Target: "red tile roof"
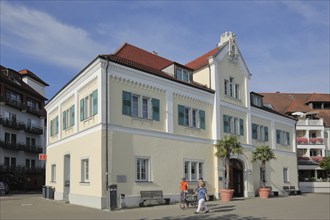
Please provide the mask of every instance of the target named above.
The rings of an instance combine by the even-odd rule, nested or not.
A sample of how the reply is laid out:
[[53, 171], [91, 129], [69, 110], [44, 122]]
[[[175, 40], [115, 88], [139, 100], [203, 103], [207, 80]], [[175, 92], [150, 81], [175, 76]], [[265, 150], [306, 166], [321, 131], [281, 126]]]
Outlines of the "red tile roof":
[[325, 101], [330, 102], [330, 94], [323, 94], [313, 93], [307, 101], [308, 102], [323, 102]]
[[192, 69], [196, 70], [208, 64], [208, 58], [214, 55], [219, 49], [219, 47], [217, 47], [199, 57], [192, 61], [186, 64], [186, 66], [187, 66]]
[[275, 110], [281, 113], [289, 115], [294, 112], [301, 112], [305, 113], [313, 111], [316, 113], [316, 117], [323, 118], [326, 127], [330, 127], [330, 109], [314, 109], [309, 106], [308, 103], [313, 102], [330, 102], [330, 94], [308, 93], [258, 93], [263, 95], [263, 100], [264, 104], [271, 104]]
[[151, 74], [159, 76], [183, 84], [214, 93], [214, 90], [207, 87], [196, 82], [192, 82], [190, 83], [175, 79], [173, 76], [163, 71], [163, 69], [167, 67], [172, 64], [178, 65], [184, 67], [184, 65], [171, 61], [167, 59], [134, 46], [127, 43], [125, 43], [122, 47], [113, 54], [105, 55], [100, 55], [101, 58], [107, 59], [119, 64], [127, 66], [136, 69], [147, 72]]
[[143, 65], [146, 66], [159, 70], [161, 70], [168, 66], [172, 64], [174, 62], [159, 56], [132, 45], [125, 43], [122, 47], [115, 52], [114, 55]]

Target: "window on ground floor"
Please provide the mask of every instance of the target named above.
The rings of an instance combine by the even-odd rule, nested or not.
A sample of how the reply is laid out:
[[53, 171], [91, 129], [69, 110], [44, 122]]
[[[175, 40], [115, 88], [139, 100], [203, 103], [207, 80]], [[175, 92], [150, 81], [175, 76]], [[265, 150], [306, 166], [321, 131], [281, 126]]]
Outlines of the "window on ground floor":
[[289, 178], [288, 169], [289, 168], [285, 167], [283, 169], [283, 181], [284, 183], [288, 183], [289, 182]]
[[196, 181], [200, 178], [203, 178], [204, 176], [204, 162], [200, 161], [189, 160], [185, 160], [184, 163], [184, 177], [189, 181]]
[[56, 166], [57, 165], [53, 164], [51, 166], [51, 182], [56, 182]]
[[150, 158], [142, 158], [138, 157], [140, 158], [136, 158], [136, 181], [150, 181], [150, 173], [149, 175], [150, 169]]
[[81, 162], [81, 182], [89, 182], [89, 159], [82, 159]]

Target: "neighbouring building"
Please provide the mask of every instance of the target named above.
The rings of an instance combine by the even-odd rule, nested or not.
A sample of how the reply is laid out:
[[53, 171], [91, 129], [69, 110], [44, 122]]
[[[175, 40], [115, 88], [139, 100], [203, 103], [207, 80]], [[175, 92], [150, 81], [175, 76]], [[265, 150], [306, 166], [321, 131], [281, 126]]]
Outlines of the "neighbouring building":
[[18, 72], [9, 68], [0, 66], [0, 156], [0, 179], [8, 182], [11, 189], [40, 190], [45, 180], [45, 162], [39, 160], [39, 154], [45, 153], [46, 139], [45, 133], [46, 127], [46, 112], [44, 108], [45, 103], [44, 90], [48, 84], [43, 81], [36, 75], [30, 71], [25, 69]]
[[47, 136], [46, 184], [55, 188], [55, 199], [68, 201], [73, 204], [99, 208], [105, 208], [109, 206], [107, 199], [109, 185], [116, 185], [118, 198], [123, 194], [127, 207], [138, 206], [140, 199], [140, 190], [162, 190], [165, 197], [174, 202], [179, 200], [178, 184], [181, 178], [185, 176], [192, 188], [197, 186], [198, 177], [203, 177], [209, 192], [218, 198], [219, 189], [225, 186], [225, 171], [222, 159], [215, 157], [214, 143], [226, 135], [236, 135], [244, 149], [244, 155], [235, 155], [231, 161], [233, 173], [231, 187], [235, 190], [234, 197], [254, 197], [260, 186], [260, 163], [251, 163], [253, 150], [260, 145], [270, 145], [278, 159], [268, 162], [265, 176], [268, 186], [284, 195], [283, 185], [291, 185], [298, 188], [295, 125], [297, 120], [268, 108], [262, 104], [262, 96], [249, 91], [250, 73], [237, 44], [235, 35], [230, 31], [221, 35], [220, 41], [215, 48], [186, 64], [181, 64], [126, 43], [113, 54], [99, 55], [86, 66], [53, 97], [46, 105], [48, 123]]
[[296, 125], [296, 136], [298, 163], [299, 185], [302, 192], [330, 192], [330, 188], [329, 177], [324, 169], [320, 168], [319, 163], [323, 158], [330, 155], [330, 94], [306, 93], [262, 93], [265, 103], [276, 111], [296, 117], [298, 121]]

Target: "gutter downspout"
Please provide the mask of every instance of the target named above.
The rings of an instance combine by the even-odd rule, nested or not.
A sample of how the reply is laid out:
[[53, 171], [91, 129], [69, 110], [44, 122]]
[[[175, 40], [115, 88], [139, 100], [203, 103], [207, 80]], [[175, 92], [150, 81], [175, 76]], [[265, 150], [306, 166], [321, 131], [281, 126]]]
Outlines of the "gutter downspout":
[[109, 162], [108, 155], [108, 145], [109, 141], [108, 132], [109, 128], [108, 127], [108, 95], [108, 71], [109, 61], [106, 57], [107, 64], [106, 69], [106, 103], [105, 101], [106, 107], [106, 139], [106, 174], [106, 190], [108, 190], [109, 184], [108, 175], [109, 177], [108, 170], [109, 172], [108, 167]]

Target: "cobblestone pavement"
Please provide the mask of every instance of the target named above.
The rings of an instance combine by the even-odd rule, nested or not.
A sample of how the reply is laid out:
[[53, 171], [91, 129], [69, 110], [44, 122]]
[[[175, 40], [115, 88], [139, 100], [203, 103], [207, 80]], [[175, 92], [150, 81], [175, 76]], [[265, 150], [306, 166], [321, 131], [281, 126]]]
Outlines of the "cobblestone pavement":
[[330, 194], [310, 194], [304, 194], [296, 196], [280, 197], [276, 197], [267, 199], [253, 198], [247, 198], [235, 199], [229, 202], [215, 201], [206, 202], [210, 209], [209, 213], [194, 214], [195, 208], [191, 207], [184, 210], [179, 209], [179, 204], [174, 204], [150, 207], [126, 209], [111, 211], [105, 210], [101, 210], [68, 204], [59, 201], [43, 199], [41, 194], [16, 194], [0, 197], [0, 220], [11, 219], [142, 219], [140, 220], [155, 219], [173, 220], [184, 219], [198, 219], [245, 220], [264, 220], [268, 219], [277, 220], [330, 220]]

